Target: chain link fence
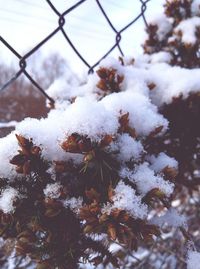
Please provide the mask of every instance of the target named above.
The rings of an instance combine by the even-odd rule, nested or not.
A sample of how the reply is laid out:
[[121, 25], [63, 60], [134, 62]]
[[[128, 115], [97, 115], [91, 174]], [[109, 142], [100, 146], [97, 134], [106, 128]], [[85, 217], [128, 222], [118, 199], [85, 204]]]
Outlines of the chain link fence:
[[151, 0], [138, 0], [141, 5], [141, 9], [140, 13], [129, 22], [129, 23], [119, 30], [117, 30], [113, 21], [109, 18], [109, 14], [105, 10], [100, 0], [94, 0], [100, 11], [103, 16], [107, 22], [108, 27], [110, 27], [113, 32], [115, 36], [115, 41], [113, 45], [109, 49], [99, 60], [92, 65], [90, 65], [85, 57], [81, 54], [79, 50], [70, 38], [64, 26], [67, 20], [67, 16], [74, 11], [88, 0], [82, 0], [77, 2], [69, 8], [62, 13], [59, 12], [55, 6], [50, 0], [46, 0], [49, 6], [49, 8], [53, 10], [58, 19], [58, 24], [54, 30], [33, 48], [28, 52], [24, 55], [20, 55], [14, 47], [5, 40], [3, 36], [0, 36], [0, 40], [3, 45], [7, 47], [19, 60], [19, 69], [14, 76], [13, 76], [0, 87], [0, 92], [5, 89], [11, 84], [16, 81], [23, 73], [38, 91], [39, 90], [50, 102], [53, 106], [54, 101], [44, 90], [40, 84], [36, 81], [30, 73], [26, 70], [28, 58], [34, 54], [38, 50], [54, 36], [61, 32], [64, 37], [66, 41], [70, 46], [76, 56], [80, 58], [84, 65], [86, 65], [88, 69], [88, 73], [93, 73], [96, 66], [105, 58], [111, 54], [113, 50], [117, 49], [120, 55], [124, 57], [124, 52], [120, 44], [123, 38], [123, 34], [128, 28], [133, 27], [136, 22], [140, 19], [144, 20], [144, 24], [148, 27], [147, 22], [145, 16], [145, 12], [147, 8], [147, 3]]

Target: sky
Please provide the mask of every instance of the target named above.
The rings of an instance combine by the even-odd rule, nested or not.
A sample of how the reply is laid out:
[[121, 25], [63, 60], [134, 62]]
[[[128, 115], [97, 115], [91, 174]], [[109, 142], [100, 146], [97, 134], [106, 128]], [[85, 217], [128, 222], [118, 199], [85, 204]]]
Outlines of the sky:
[[[22, 55], [26, 53], [42, 40], [56, 28], [58, 24], [58, 17], [49, 6], [46, 0], [0, 0], [0, 35], [5, 39]], [[80, 6], [67, 16], [65, 17], [66, 21], [64, 28], [68, 35], [80, 52], [90, 65], [94, 64], [115, 42], [115, 35], [100, 11], [95, 0], [87, 0]], [[139, 0], [126, 0], [122, 1], [116, 0], [100, 0], [100, 2], [109, 16], [117, 30], [121, 29], [140, 13], [141, 4]], [[66, 59], [73, 70], [78, 72], [85, 69], [84, 65], [74, 53], [64, 38], [61, 32], [59, 32], [39, 50], [45, 58], [52, 52], [58, 52]], [[142, 18], [122, 34], [122, 40], [121, 44], [125, 55], [133, 56], [142, 53], [141, 44], [145, 37], [144, 24]], [[150, 0], [146, 14], [147, 21], [150, 21], [151, 17], [158, 13], [162, 10], [162, 6], [163, 0]], [[60, 14], [77, 2], [77, 0], [52, 0]], [[0, 55], [2, 61], [18, 63], [16, 57], [11, 53], [0, 42]], [[119, 53], [116, 49], [111, 56], [119, 57]]]

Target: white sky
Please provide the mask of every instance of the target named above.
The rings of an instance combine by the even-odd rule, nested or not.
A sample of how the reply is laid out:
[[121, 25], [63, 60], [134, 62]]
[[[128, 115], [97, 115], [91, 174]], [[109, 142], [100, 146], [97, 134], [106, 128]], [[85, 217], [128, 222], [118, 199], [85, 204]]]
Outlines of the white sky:
[[[52, 31], [58, 26], [58, 18], [50, 8], [45, 0], [0, 0], [0, 35], [5, 39], [22, 55], [27, 52], [48, 35]], [[95, 0], [88, 0], [85, 2], [66, 17], [66, 23], [64, 28], [75, 45], [81, 53], [92, 66], [114, 43], [115, 39], [115, 35], [110, 28], [98, 7]], [[100, 2], [105, 9], [114, 25], [118, 30], [123, 27], [139, 14], [141, 5], [139, 0], [101, 0]], [[75, 70], [79, 70], [85, 67], [69, 46], [61, 33], [59, 33], [42, 47], [41, 51], [47, 55], [50, 51], [57, 51], [63, 55], [68, 61], [71, 67]], [[141, 52], [140, 45], [145, 35], [142, 17], [138, 22], [122, 34], [122, 40], [121, 45], [126, 55], [134, 55]], [[154, 13], [159, 13], [162, 6], [163, 0], [151, 0], [148, 4], [146, 15], [147, 20], [150, 20]], [[51, 0], [61, 13], [78, 1], [76, 0]], [[7, 61], [15, 61], [15, 57], [0, 43], [0, 58]], [[119, 56], [117, 49], [112, 55]]]

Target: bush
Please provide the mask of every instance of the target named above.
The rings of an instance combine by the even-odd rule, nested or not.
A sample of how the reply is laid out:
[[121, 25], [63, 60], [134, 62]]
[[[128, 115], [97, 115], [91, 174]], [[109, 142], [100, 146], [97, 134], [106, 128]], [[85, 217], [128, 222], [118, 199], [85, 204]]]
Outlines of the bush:
[[[183, 42], [185, 33], [180, 25], [185, 20], [190, 23], [194, 15], [198, 14], [198, 10], [194, 10], [198, 1], [179, 1], [175, 0], [166, 2], [165, 12], [168, 17], [163, 22], [165, 26], [161, 30], [159, 25], [151, 24], [148, 30], [149, 37], [144, 46], [146, 55], [138, 59], [122, 58], [118, 61], [111, 59], [104, 60], [95, 74], [88, 76], [85, 82], [72, 78], [67, 80], [63, 75], [52, 83], [47, 91], [55, 100], [55, 107], [51, 109], [46, 118], [39, 119], [27, 118], [17, 125], [15, 131], [0, 140], [0, 192], [0, 230], [4, 245], [9, 242], [11, 250], [6, 252], [4, 247], [2, 257], [15, 255], [15, 266], [33, 266], [39, 269], [43, 268], [89, 268], [89, 263], [98, 268], [142, 268], [185, 268], [187, 263], [188, 268], [198, 267], [199, 259], [198, 203], [199, 177], [199, 130], [198, 120], [200, 109], [199, 87], [200, 83], [199, 69], [191, 67], [198, 67], [198, 53], [193, 57], [185, 56], [191, 53], [190, 47]], [[190, 51], [182, 54], [180, 44]], [[2, 267], [7, 268], [7, 262], [2, 258]], [[175, 35], [173, 45], [170, 36]], [[194, 28], [198, 27], [195, 19]], [[177, 34], [177, 27], [182, 30]], [[193, 29], [192, 34], [199, 32]]]

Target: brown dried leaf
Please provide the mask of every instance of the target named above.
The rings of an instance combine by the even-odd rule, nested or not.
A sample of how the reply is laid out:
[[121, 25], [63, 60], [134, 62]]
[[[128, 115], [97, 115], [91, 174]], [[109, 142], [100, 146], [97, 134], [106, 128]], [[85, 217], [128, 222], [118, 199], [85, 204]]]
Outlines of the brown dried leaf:
[[177, 169], [167, 166], [161, 171], [165, 174], [165, 175], [173, 179], [176, 178], [176, 177], [178, 173]]
[[154, 89], [155, 89], [156, 85], [156, 84], [152, 82], [153, 83], [150, 83], [147, 85], [150, 91]]
[[149, 137], [154, 137], [160, 133], [163, 129], [165, 127], [162, 126], [158, 126], [160, 127], [155, 128], [155, 130], [154, 130], [150, 133]]
[[105, 137], [101, 140], [100, 147], [105, 147], [109, 145], [111, 145], [109, 144], [113, 141], [113, 137], [110, 135], [105, 135]]
[[108, 228], [107, 231], [108, 235], [112, 240], [116, 240], [117, 236], [117, 234], [115, 226], [112, 224], [108, 224]]
[[86, 190], [85, 193], [87, 197], [89, 200], [99, 202], [100, 196], [100, 194], [93, 188], [89, 189], [91, 190]]

